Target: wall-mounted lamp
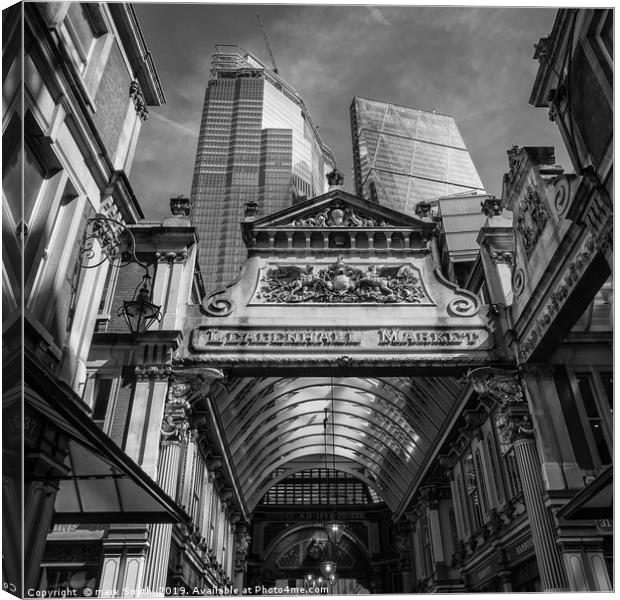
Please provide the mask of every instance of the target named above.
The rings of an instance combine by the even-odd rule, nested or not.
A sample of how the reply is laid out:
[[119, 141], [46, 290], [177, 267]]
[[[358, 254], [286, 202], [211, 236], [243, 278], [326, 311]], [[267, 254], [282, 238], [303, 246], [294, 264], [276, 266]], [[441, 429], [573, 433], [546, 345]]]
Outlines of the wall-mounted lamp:
[[[124, 300], [118, 311], [118, 315], [124, 317], [132, 334], [137, 335], [144, 333], [154, 322], [160, 321], [162, 317], [159, 306], [152, 303], [152, 290], [150, 284], [151, 279], [148, 266], [137, 258], [135, 251], [135, 238], [127, 226], [119, 221], [100, 214], [95, 216], [87, 220], [85, 231], [80, 251], [82, 268], [88, 269], [97, 267], [107, 260], [113, 268], [122, 268], [131, 264], [136, 264], [142, 267], [145, 273], [137, 287], [131, 300]], [[95, 264], [90, 264], [92, 260], [97, 254], [95, 242], [101, 247], [102, 258]]]

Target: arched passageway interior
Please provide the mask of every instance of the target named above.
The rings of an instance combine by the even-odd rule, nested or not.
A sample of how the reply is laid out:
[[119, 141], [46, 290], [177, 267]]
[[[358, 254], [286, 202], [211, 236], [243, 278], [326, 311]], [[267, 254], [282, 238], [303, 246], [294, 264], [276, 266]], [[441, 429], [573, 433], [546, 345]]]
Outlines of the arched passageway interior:
[[453, 377], [366, 377], [327, 376], [323, 377], [237, 377], [216, 385], [214, 397], [239, 483], [251, 512], [271, 487], [291, 474], [310, 468], [319, 468], [328, 465], [356, 477], [367, 485], [396, 513], [408, 494], [455, 407], [462, 385]]

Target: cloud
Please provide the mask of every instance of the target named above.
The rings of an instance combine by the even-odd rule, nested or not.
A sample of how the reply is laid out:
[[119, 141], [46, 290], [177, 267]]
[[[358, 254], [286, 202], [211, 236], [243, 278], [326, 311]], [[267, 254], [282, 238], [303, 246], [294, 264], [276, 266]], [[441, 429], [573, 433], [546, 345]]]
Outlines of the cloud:
[[152, 112], [148, 115], [157, 121], [159, 121], [164, 124], [175, 129], [176, 131], [189, 136], [195, 137], [198, 135], [198, 131], [183, 124], [179, 123], [158, 113]]
[[[282, 77], [300, 93], [325, 143], [334, 150], [340, 168], [346, 173], [345, 186], [353, 192], [351, 139], [348, 108], [352, 98], [356, 95], [454, 115], [483, 181], [492, 193], [501, 193], [501, 175], [507, 167], [505, 149], [515, 143], [560, 145], [557, 127], [548, 121], [546, 111], [528, 106], [528, 99], [538, 65], [532, 58], [532, 44], [552, 30], [554, 9], [465, 7], [302, 5], [292, 4], [259, 6]], [[163, 215], [167, 197], [180, 193], [189, 193], [211, 56], [217, 43], [238, 44], [268, 63], [266, 47], [256, 19], [257, 5], [158, 4], [140, 3], [137, 8], [147, 42], [153, 54], [167, 98], [166, 106], [151, 108], [152, 119], [145, 124], [138, 143], [132, 181], [148, 215]]]
[[379, 9], [375, 7], [368, 6], [367, 8], [373, 20], [385, 25], [390, 25], [390, 23]]

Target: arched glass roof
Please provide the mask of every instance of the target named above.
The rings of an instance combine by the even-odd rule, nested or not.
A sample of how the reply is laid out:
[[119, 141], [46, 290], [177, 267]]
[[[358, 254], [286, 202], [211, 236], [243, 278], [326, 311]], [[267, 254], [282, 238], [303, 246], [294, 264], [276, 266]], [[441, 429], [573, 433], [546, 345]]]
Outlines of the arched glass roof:
[[327, 377], [272, 378], [237, 377], [215, 386], [214, 397], [235, 469], [249, 509], [253, 510], [257, 503], [271, 487], [287, 476], [308, 468], [321, 468], [325, 463], [326, 450], [324, 420], [327, 408], [327, 456], [337, 470], [354, 475], [376, 492], [393, 511], [406, 494], [417, 472], [434, 443], [462, 387], [454, 378], [424, 377], [407, 378]]

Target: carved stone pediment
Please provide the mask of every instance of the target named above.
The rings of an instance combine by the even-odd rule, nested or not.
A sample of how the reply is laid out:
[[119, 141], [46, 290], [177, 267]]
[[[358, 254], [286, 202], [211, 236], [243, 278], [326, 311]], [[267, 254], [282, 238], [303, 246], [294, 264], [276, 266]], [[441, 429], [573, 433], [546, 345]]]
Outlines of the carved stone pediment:
[[257, 230], [319, 228], [329, 229], [334, 228], [412, 228], [429, 232], [435, 228], [435, 224], [393, 210], [388, 207], [374, 203], [338, 189], [329, 192], [321, 196], [298, 203], [277, 213], [256, 219], [256, 211], [247, 213], [244, 223], [244, 229]]

